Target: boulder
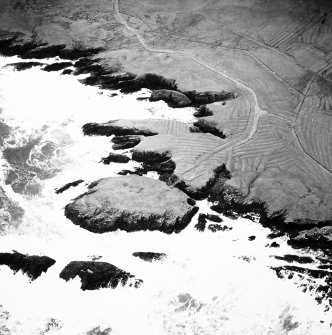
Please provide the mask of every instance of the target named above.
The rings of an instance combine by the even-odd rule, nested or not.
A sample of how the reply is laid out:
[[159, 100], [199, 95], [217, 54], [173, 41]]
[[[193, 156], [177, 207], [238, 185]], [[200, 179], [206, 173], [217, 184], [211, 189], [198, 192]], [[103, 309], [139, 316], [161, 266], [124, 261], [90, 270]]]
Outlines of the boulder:
[[101, 233], [118, 230], [116, 229], [124, 230], [128, 232], [146, 230], [156, 230], [167, 233], [179, 232], [185, 228], [197, 211], [197, 207], [190, 206], [187, 202], [187, 196], [179, 190], [168, 186], [159, 180], [133, 175], [105, 178], [90, 184], [88, 192], [78, 197], [65, 207], [65, 216], [75, 224], [92, 232]]

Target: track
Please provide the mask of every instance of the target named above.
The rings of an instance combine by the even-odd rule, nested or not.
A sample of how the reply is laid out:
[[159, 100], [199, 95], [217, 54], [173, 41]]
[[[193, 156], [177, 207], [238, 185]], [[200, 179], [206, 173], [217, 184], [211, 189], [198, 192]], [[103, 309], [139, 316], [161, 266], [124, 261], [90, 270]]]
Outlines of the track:
[[[250, 107], [248, 123], [247, 127], [244, 133], [228, 142], [217, 146], [207, 154], [201, 157], [200, 161], [189, 169], [183, 172], [181, 176], [182, 178], [186, 174], [192, 171], [200, 165], [202, 161], [206, 161], [210, 158], [226, 151], [229, 151], [246, 143], [253, 137], [257, 130], [259, 120], [262, 115], [267, 114], [267, 111], [263, 110], [259, 107], [258, 100], [254, 90], [237, 78], [228, 74], [219, 72], [208, 64], [201, 60], [188, 54], [188, 52], [182, 51], [176, 51], [168, 49], [155, 49], [149, 47], [141, 34], [138, 30], [128, 25], [127, 21], [122, 16], [119, 10], [119, 0], [113, 0], [116, 20], [128, 30], [136, 35], [137, 38], [143, 48], [150, 52], [172, 54], [188, 59], [216, 74], [221, 76], [233, 83], [238, 88], [241, 93], [241, 97], [249, 102]], [[298, 143], [298, 146], [304, 154], [313, 160], [322, 168], [326, 171], [331, 172], [322, 165], [304, 149], [297, 135], [293, 124], [293, 129], [294, 137]], [[303, 95], [302, 104], [309, 89], [308, 86], [306, 91]], [[252, 40], [247, 36], [240, 34], [242, 37]], [[299, 112], [301, 109], [301, 102], [298, 107]], [[226, 27], [228, 29], [234, 33], [230, 28]], [[251, 41], [257, 43], [257, 41], [253, 40]], [[270, 49], [276, 50], [270, 47]]]

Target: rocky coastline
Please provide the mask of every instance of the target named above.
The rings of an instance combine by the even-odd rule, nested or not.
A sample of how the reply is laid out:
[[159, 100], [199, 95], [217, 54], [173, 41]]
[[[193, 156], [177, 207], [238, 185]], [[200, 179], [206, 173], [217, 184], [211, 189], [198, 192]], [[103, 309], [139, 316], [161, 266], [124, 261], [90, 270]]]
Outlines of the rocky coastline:
[[[277, 236], [283, 234], [288, 236], [288, 243], [295, 248], [309, 248], [322, 251], [327, 257], [332, 257], [332, 221], [299, 220], [289, 221], [287, 217], [287, 211], [269, 212], [267, 204], [257, 199], [250, 198], [239, 190], [226, 184], [231, 177], [231, 173], [223, 163], [213, 171], [214, 176], [202, 187], [197, 187], [176, 175], [176, 164], [170, 151], [163, 152], [136, 148], [145, 138], [159, 135], [158, 131], [144, 127], [133, 127], [121, 123], [121, 120], [113, 120], [102, 124], [93, 122], [85, 124], [82, 129], [85, 136], [112, 136], [113, 150], [131, 149], [133, 160], [143, 165], [131, 175], [97, 181], [90, 185], [88, 191], [75, 199], [65, 207], [65, 216], [75, 224], [94, 233], [104, 233], [119, 229], [129, 232], [144, 230], [157, 230], [167, 234], [178, 233], [185, 229], [199, 209], [195, 205], [195, 200], [207, 199], [213, 204], [211, 208], [215, 212], [234, 219], [241, 217], [255, 220], [265, 227], [269, 227]], [[19, 34], [0, 38], [0, 53], [6, 56], [19, 55], [22, 59], [58, 57], [72, 61], [47, 65], [37, 62], [11, 64], [19, 71], [35, 66], [43, 66], [44, 71], [59, 71], [74, 66], [73, 75], [90, 74], [87, 78], [82, 80], [83, 84], [97, 86], [104, 89], [119, 90], [123, 93], [132, 93], [144, 88], [152, 90], [150, 101], [164, 101], [172, 108], [196, 107], [196, 118], [206, 118], [214, 114], [206, 105], [237, 98], [237, 94], [233, 92], [201, 92], [180, 90], [175, 80], [151, 73], [138, 76], [132, 73], [119, 73], [118, 69], [108, 68], [99, 64], [98, 54], [102, 49], [67, 49], [65, 45], [53, 46], [23, 42]], [[108, 287], [114, 288], [119, 284], [125, 284], [134, 276], [106, 262], [82, 262], [71, 262], [61, 273], [59, 277], [67, 281], [77, 276], [82, 280], [82, 291]], [[1, 253], [1, 264], [7, 265], [16, 272], [20, 269], [34, 280], [56, 262], [50, 258], [38, 258], [16, 253], [12, 254]], [[226, 136], [214, 122], [206, 119], [200, 119], [192, 124], [194, 132], [207, 133], [224, 140]], [[286, 272], [306, 273], [316, 278], [327, 277], [327, 285], [331, 283], [330, 273], [325, 268], [318, 272], [300, 269], [294, 266], [284, 266], [274, 269], [280, 278]], [[211, 232], [224, 231], [229, 227], [220, 225], [220, 216], [200, 215], [196, 227], [202, 233], [206, 228], [207, 220], [212, 221], [207, 227]], [[103, 164], [118, 163], [127, 163], [130, 159], [126, 156], [110, 153], [108, 157], [102, 158]], [[145, 211], [141, 209], [150, 201], [148, 197], [156, 198], [161, 193], [163, 200]], [[149, 262], [158, 259], [159, 255], [145, 255], [137, 252], [135, 257], [139, 257]], [[56, 192], [61, 193], [70, 187], [75, 186], [84, 181], [79, 180], [60, 187]], [[143, 176], [151, 171], [158, 172], [160, 181], [155, 181]], [[176, 203], [165, 201], [165, 195], [168, 191]], [[137, 279], [132, 286], [139, 287], [143, 281]], [[144, 202], [134, 203], [143, 194]], [[331, 291], [325, 288], [325, 294], [331, 297]], [[126, 191], [119, 198], [119, 191], [123, 189]], [[119, 174], [131, 174], [128, 170]]]

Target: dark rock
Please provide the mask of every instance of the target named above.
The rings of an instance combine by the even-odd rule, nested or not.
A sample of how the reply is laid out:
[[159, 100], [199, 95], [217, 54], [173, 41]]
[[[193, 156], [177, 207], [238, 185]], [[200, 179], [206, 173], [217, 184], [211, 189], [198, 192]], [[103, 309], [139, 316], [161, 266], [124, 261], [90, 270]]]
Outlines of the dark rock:
[[269, 245], [270, 249], [271, 247], [276, 248], [280, 247], [280, 245], [276, 242], [275, 241], [273, 242]]
[[332, 250], [332, 226], [327, 226], [322, 228], [316, 227], [311, 229], [298, 232], [297, 235], [289, 240], [288, 243], [294, 247], [304, 248], [309, 247], [313, 249]]
[[79, 276], [81, 280], [81, 290], [95, 290], [101, 288], [116, 288], [119, 284], [123, 286], [129, 282], [129, 286], [133, 286], [137, 289], [144, 282], [139, 279], [132, 279], [135, 277], [129, 273], [122, 270], [111, 264], [105, 262], [83, 261], [73, 261], [68, 264], [60, 273], [60, 278], [61, 278], [67, 281], [73, 279], [77, 276]]
[[20, 270], [25, 274], [32, 280], [37, 279], [43, 272], [47, 272], [48, 268], [54, 265], [56, 261], [49, 257], [45, 256], [35, 256], [25, 255], [15, 251], [12, 253], [0, 253], [0, 265], [6, 265], [12, 270], [16, 273]]
[[87, 193], [81, 195], [65, 207], [65, 215], [74, 223], [92, 232], [101, 233], [121, 229], [129, 232], [133, 231], [148, 230], [158, 230], [166, 233], [179, 232], [187, 226], [199, 208], [187, 205], [187, 196], [175, 188], [171, 188], [164, 183], [160, 181], [149, 178], [132, 175], [132, 176], [117, 177], [105, 178], [91, 184]]
[[[313, 269], [309, 269], [296, 266], [288, 265], [284, 265], [286, 266], [272, 267], [272, 268], [276, 273], [279, 278], [286, 278], [292, 279], [295, 274], [299, 275], [302, 280], [306, 276], [310, 277], [309, 282], [310, 285], [302, 284], [302, 289], [304, 286], [304, 291], [308, 290], [313, 290], [315, 294], [315, 299], [318, 303], [322, 303], [324, 299], [332, 308], [332, 274], [329, 270]], [[316, 280], [316, 284], [312, 286], [313, 280]]]
[[283, 232], [273, 232], [269, 234], [268, 233], [267, 238], [272, 239], [284, 236], [286, 234]]
[[60, 74], [65, 75], [70, 75], [73, 71], [71, 69], [67, 69], [65, 70]]
[[156, 171], [160, 176], [160, 180], [167, 182], [172, 174], [173, 174], [176, 167], [175, 163], [169, 158], [171, 157], [167, 152], [161, 153], [150, 151], [141, 151], [133, 150], [132, 159], [135, 161], [143, 163], [141, 169], [137, 172], [142, 172], [145, 174], [150, 171]]
[[199, 105], [208, 104], [220, 101], [232, 99], [236, 98], [237, 96], [234, 92], [218, 91], [213, 92], [213, 91], [200, 92], [194, 91], [186, 91], [184, 92], [183, 92], [194, 104]]
[[79, 179], [81, 180], [77, 180], [73, 182], [68, 183], [58, 189], [56, 189], [55, 193], [58, 194], [62, 193], [67, 190], [71, 187], [75, 187], [79, 185], [81, 183], [85, 181], [83, 180]]
[[176, 90], [177, 86], [175, 80], [166, 78], [162, 76], [150, 73], [148, 73], [131, 80], [121, 81], [116, 85], [116, 88], [121, 90], [121, 92], [126, 93], [130, 93], [138, 91], [143, 88], [146, 88], [152, 90], [159, 90], [163, 89], [172, 90]]
[[38, 62], [18, 62], [16, 63], [12, 63], [7, 65], [15, 68], [15, 70], [19, 71], [23, 71], [29, 69], [30, 69], [36, 66], [42, 66], [45, 64]]
[[206, 214], [204, 214], [200, 213], [198, 217], [198, 222], [195, 226], [195, 227], [198, 231], [203, 232], [205, 230], [207, 221], [206, 218]]
[[124, 136], [115, 136], [112, 138], [112, 142], [114, 143], [112, 147], [113, 150], [121, 150], [128, 149], [134, 147], [140, 143], [142, 141], [141, 140], [140, 136], [132, 135], [126, 135]]
[[188, 198], [187, 199], [187, 203], [192, 206], [195, 206], [196, 205], [196, 201], [194, 199]]
[[204, 105], [203, 105], [198, 108], [198, 112], [197, 110], [194, 114], [193, 113], [194, 117], [203, 117], [212, 116], [213, 114], [213, 112]]
[[213, 232], [222, 231], [232, 230], [232, 227], [227, 227], [229, 226], [223, 225], [224, 226], [217, 224], [210, 224], [208, 227], [209, 230]]
[[252, 241], [256, 239], [256, 236], [249, 236], [248, 239], [250, 241]]
[[134, 171], [126, 169], [124, 170], [122, 170], [117, 173], [119, 175], [125, 176], [126, 175], [139, 175], [141, 176], [145, 173], [136, 170]]
[[153, 102], [154, 101], [159, 101], [161, 100], [167, 103], [170, 107], [177, 108], [186, 107], [191, 106], [192, 102], [187, 96], [180, 92], [169, 90], [163, 89], [161, 90], [157, 90], [153, 91], [150, 98], [149, 97], [149, 101]]
[[219, 223], [223, 221], [222, 218], [221, 219], [218, 215], [210, 214], [206, 214], [206, 218], [210, 221], [217, 222], [215, 223]]
[[50, 64], [45, 66], [42, 70], [49, 72], [55, 71], [59, 71], [71, 66], [72, 66], [72, 63], [70, 62], [58, 62], [60, 63], [56, 63]]
[[104, 123], [89, 123], [85, 124], [82, 128], [84, 135], [90, 135], [88, 136], [97, 135], [108, 136], [115, 135], [119, 136], [128, 135], [137, 135], [150, 136], [157, 135], [157, 133], [149, 130], [140, 129], [132, 127], [128, 127], [124, 125], [120, 125], [115, 123], [117, 121], [111, 121]]
[[102, 160], [103, 164], [107, 164], [107, 165], [111, 163], [111, 162], [118, 163], [128, 163], [130, 160], [130, 158], [124, 155], [119, 154], [109, 153], [110, 154], [106, 157], [102, 158]]
[[276, 259], [285, 261], [291, 263], [296, 262], [302, 264], [307, 264], [312, 263], [315, 261], [310, 257], [302, 256], [286, 254], [287, 255], [281, 256], [274, 256]]
[[112, 97], [118, 96], [118, 94], [117, 93], [113, 93], [109, 96]]
[[137, 257], [145, 261], [150, 262], [157, 260], [162, 260], [166, 258], [167, 256], [167, 255], [163, 253], [147, 252], [134, 252], [132, 255], [135, 257]]
[[7, 56], [13, 56], [17, 55], [24, 59], [33, 58], [41, 59], [45, 58], [49, 58], [58, 56], [64, 59], [68, 59], [72, 60], [77, 59], [83, 57], [89, 57], [98, 53], [103, 50], [101, 48], [79, 49], [66, 49], [66, 45], [52, 45], [47, 46], [46, 43], [41, 43], [27, 42], [22, 38], [24, 34], [20, 33], [14, 33], [0, 40], [0, 54]]
[[222, 131], [221, 131], [216, 127], [212, 121], [209, 121], [201, 119], [197, 121], [192, 124], [199, 129], [202, 133], [209, 133], [215, 136], [219, 137], [223, 139], [226, 138]]

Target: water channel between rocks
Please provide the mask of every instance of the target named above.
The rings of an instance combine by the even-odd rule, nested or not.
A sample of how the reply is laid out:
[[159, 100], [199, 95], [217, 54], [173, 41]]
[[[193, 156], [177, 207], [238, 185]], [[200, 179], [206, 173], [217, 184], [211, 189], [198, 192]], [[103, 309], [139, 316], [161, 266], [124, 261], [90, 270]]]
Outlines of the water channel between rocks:
[[[46, 255], [56, 260], [56, 264], [35, 281], [30, 282], [28, 277], [20, 272], [15, 274], [6, 266], [0, 266], [0, 334], [91, 334], [155, 335], [170, 334], [206, 335], [223, 334], [302, 334], [331, 334], [332, 311], [324, 311], [323, 304], [319, 305], [309, 292], [304, 292], [294, 283], [296, 279], [279, 279], [270, 267], [285, 264], [271, 256], [289, 254], [306, 255], [303, 251], [291, 249], [284, 237], [274, 239], [281, 248], [267, 248], [272, 241], [266, 237], [271, 231], [247, 219], [232, 220], [222, 216], [223, 222], [230, 230], [213, 232], [209, 230], [200, 233], [195, 227], [199, 213], [212, 213], [207, 200], [196, 202], [200, 209], [187, 228], [177, 235], [151, 231], [130, 233], [119, 231], [96, 235], [71, 223], [64, 215], [64, 206], [77, 196], [85, 192], [89, 183], [102, 177], [115, 176], [121, 169], [132, 169], [139, 164], [134, 162], [105, 165], [99, 161], [112, 151], [111, 137], [84, 137], [81, 128], [86, 122], [104, 122], [114, 119], [168, 118], [188, 122], [194, 121], [193, 108], [171, 109], [163, 102], [138, 101], [136, 97], [149, 97], [149, 90], [126, 95], [91, 87], [82, 85], [76, 77], [55, 72], [46, 72], [37, 67], [23, 71], [16, 71], [6, 64], [20, 61], [18, 57], [0, 58], [0, 121], [10, 127], [9, 135], [4, 139], [3, 149], [28, 147], [27, 163], [38, 170], [27, 194], [14, 193], [10, 186], [4, 183], [10, 164], [0, 152], [1, 166], [0, 185], [9, 197], [16, 201], [25, 211], [22, 222], [7, 229], [0, 237], [0, 252], [19, 252], [32, 255]], [[58, 275], [69, 262], [94, 259], [111, 263], [143, 280], [141, 287], [137, 289], [128, 286], [90, 291], [81, 291], [79, 278], [66, 282]], [[165, 260], [148, 263], [131, 255], [143, 251], [166, 253]], [[54, 190], [79, 178], [85, 181], [58, 195]], [[149, 173], [150, 178], [157, 178], [157, 174]], [[60, 60], [49, 59], [50, 64]], [[130, 150], [121, 151], [130, 156]]]

